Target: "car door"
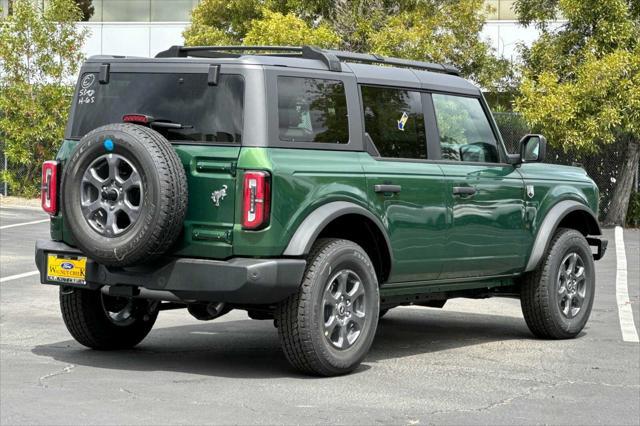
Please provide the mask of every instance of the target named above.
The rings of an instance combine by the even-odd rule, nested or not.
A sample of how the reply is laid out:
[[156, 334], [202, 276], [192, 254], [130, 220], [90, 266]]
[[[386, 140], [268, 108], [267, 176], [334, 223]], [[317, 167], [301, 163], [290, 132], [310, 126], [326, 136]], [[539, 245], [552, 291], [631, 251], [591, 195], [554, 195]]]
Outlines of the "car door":
[[503, 275], [519, 272], [524, 268], [526, 232], [524, 220], [524, 184], [521, 174], [513, 165], [506, 163], [504, 151], [488, 115], [488, 110], [481, 97], [434, 93], [430, 96], [433, 103], [434, 119], [439, 135], [439, 163], [447, 183], [447, 195], [449, 231], [445, 248], [441, 278], [456, 278]]
[[438, 165], [428, 161], [423, 108], [423, 94], [415, 90], [363, 85], [361, 91], [365, 129], [365, 141], [370, 144], [370, 155], [363, 155], [362, 165], [365, 172], [368, 195], [372, 209], [383, 221], [387, 227], [394, 257], [394, 262], [389, 282], [406, 282], [436, 279], [440, 274], [443, 249], [446, 244], [446, 213], [445, 184], [441, 170]]

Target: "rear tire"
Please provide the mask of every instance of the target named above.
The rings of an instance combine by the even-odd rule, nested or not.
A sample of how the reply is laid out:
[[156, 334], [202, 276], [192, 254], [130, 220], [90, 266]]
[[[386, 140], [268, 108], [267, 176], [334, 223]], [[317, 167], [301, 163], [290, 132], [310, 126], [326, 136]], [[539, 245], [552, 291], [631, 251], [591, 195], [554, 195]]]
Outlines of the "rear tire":
[[577, 230], [562, 228], [556, 231], [546, 253], [537, 269], [523, 277], [521, 284], [521, 305], [525, 320], [532, 333], [538, 337], [548, 339], [563, 339], [575, 337], [582, 331], [590, 315], [594, 299], [595, 287], [595, 270], [592, 252], [585, 237]]
[[277, 308], [276, 315], [280, 340], [286, 357], [293, 366], [304, 373], [323, 376], [333, 376], [349, 373], [358, 366], [367, 354], [374, 338], [379, 315], [379, 294], [377, 278], [372, 264], [364, 249], [351, 241], [339, 239], [321, 239], [315, 243], [308, 257], [307, 268], [299, 292], [282, 302]]
[[158, 314], [157, 303], [142, 299], [134, 299], [118, 298], [104, 295], [98, 290], [72, 289], [60, 287], [60, 302], [63, 319], [68, 330], [77, 342], [90, 348], [101, 350], [111, 350], [132, 348], [143, 340], [151, 330], [156, 320]]

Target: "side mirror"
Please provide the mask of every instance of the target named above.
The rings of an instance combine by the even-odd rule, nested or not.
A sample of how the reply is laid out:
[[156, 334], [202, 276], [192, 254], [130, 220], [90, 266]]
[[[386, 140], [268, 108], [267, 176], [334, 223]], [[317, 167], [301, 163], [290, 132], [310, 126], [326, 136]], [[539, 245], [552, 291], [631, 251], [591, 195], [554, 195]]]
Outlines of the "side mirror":
[[519, 143], [519, 154], [509, 155], [511, 163], [516, 165], [521, 163], [544, 162], [546, 155], [547, 142], [545, 136], [538, 134], [528, 134], [523, 136]]

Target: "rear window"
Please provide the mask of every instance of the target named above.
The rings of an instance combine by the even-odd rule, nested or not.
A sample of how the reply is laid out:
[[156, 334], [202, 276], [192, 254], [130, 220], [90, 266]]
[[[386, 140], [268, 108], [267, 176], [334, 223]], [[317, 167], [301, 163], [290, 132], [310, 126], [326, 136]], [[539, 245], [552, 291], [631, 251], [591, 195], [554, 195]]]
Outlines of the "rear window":
[[290, 142], [312, 142], [345, 144], [349, 142], [347, 107], [344, 85], [342, 81], [312, 78], [288, 77], [279, 76], [277, 81], [279, 126], [279, 134], [280, 140]]
[[240, 75], [221, 75], [216, 86], [207, 85], [207, 74], [137, 73], [110, 73], [109, 84], [98, 84], [98, 73], [87, 73], [82, 75], [71, 128], [71, 138], [79, 138], [97, 127], [111, 123], [122, 122], [122, 117], [127, 114], [142, 114], [151, 116], [155, 119], [182, 124], [186, 128], [178, 129], [155, 128], [170, 140], [177, 141], [228, 143], [240, 143], [242, 138], [244, 81]]

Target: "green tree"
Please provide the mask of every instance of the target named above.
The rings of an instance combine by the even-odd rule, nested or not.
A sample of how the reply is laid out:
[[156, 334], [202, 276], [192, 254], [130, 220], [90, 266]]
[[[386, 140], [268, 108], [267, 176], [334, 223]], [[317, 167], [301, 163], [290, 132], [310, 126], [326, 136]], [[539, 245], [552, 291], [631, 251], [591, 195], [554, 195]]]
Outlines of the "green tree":
[[[574, 149], [587, 153], [597, 152], [602, 145], [617, 141], [626, 143], [627, 153], [625, 164], [621, 167], [604, 222], [608, 225], [624, 224], [634, 177], [640, 158], [640, 22], [636, 0], [518, 0], [515, 7], [524, 25], [534, 24], [542, 30], [542, 35], [530, 48], [524, 51], [524, 64], [519, 97], [516, 101], [516, 107], [533, 127], [546, 134], [550, 142], [566, 150]], [[551, 29], [545, 20], [563, 16], [568, 22], [557, 29]]]
[[251, 45], [315, 45], [321, 47], [333, 47], [337, 46], [340, 40], [336, 33], [327, 25], [323, 23], [313, 28], [308, 25], [305, 21], [291, 13], [284, 14], [280, 12], [274, 12], [267, 9], [263, 11], [262, 18], [254, 20], [243, 39], [244, 44]]
[[450, 63], [460, 68], [464, 75], [471, 78], [486, 89], [503, 89], [508, 86], [509, 63], [493, 56], [490, 46], [478, 37], [486, 18], [486, 7], [483, 0], [311, 0], [202, 0], [192, 13], [192, 24], [184, 31], [185, 43], [189, 45], [222, 45], [226, 44], [289, 45], [311, 44], [360, 52], [368, 52], [419, 60]]
[[55, 150], [62, 139], [73, 89], [70, 84], [83, 58], [81, 48], [86, 34], [75, 26], [83, 14], [73, 0], [49, 0], [44, 7], [29, 0], [15, 0], [12, 6], [14, 12], [0, 23], [0, 105], [0, 136], [11, 170], [3, 173], [3, 179], [10, 183], [13, 193], [28, 196], [38, 195], [39, 170], [42, 162], [55, 157]]
[[95, 11], [92, 0], [75, 0], [82, 13], [81, 18], [82, 21], [88, 21], [93, 15]]

